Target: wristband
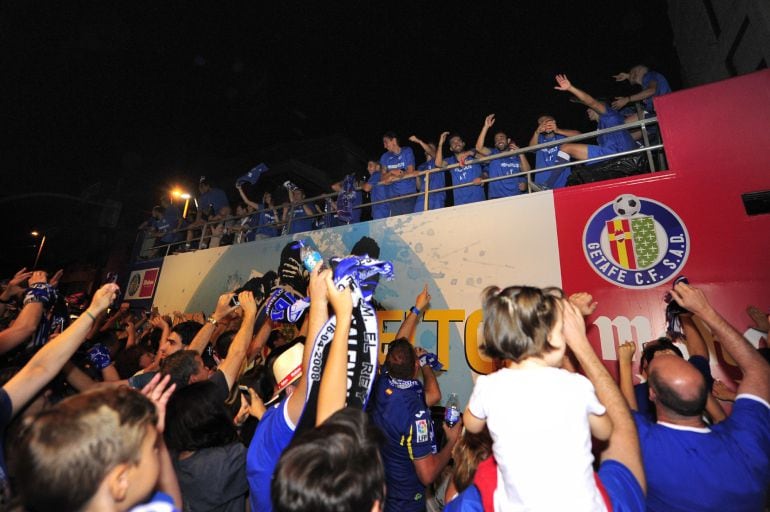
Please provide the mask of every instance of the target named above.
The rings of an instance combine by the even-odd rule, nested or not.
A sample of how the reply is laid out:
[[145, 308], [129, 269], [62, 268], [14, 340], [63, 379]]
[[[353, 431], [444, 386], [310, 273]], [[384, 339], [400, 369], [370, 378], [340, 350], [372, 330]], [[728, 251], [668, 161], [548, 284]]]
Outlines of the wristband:
[[417, 316], [419, 316], [421, 312], [416, 306], [413, 306], [410, 308], [410, 312], [414, 313]]
[[96, 322], [96, 318], [89, 310], [85, 310], [84, 313], [91, 318], [94, 323]]

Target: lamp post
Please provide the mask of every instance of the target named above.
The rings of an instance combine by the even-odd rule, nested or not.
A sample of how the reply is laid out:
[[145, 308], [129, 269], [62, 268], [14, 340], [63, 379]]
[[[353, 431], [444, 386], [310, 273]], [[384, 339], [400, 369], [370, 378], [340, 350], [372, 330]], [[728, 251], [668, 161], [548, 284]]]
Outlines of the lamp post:
[[[43, 234], [40, 242], [34, 263], [32, 269], [36, 269], [43, 249], [46, 239], [46, 235]], [[35, 237], [38, 237], [42, 235], [37, 231], [32, 231], [30, 234]]]
[[171, 196], [185, 200], [184, 208], [183, 210], [182, 217], [183, 219], [187, 217], [188, 208], [189, 206], [189, 202], [192, 197], [189, 193], [182, 191], [178, 189], [171, 190]]

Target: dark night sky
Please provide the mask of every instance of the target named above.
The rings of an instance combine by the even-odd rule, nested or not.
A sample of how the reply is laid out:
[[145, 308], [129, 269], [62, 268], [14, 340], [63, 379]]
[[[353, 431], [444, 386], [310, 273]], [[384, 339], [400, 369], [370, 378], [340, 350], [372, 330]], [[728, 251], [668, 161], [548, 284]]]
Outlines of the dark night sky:
[[[28, 232], [34, 227], [52, 233], [43, 263], [96, 257], [93, 249], [77, 252], [83, 230], [96, 230], [95, 206], [65, 198], [20, 196], [48, 192], [124, 202], [121, 226], [133, 226], [169, 184], [200, 175], [216, 163], [285, 141], [296, 143], [337, 133], [348, 137], [370, 156], [381, 154], [381, 134], [388, 130], [434, 139], [442, 130], [459, 131], [472, 145], [486, 113], [496, 112], [499, 125], [524, 146], [532, 132], [538, 113], [554, 112], [563, 127], [591, 130], [583, 110], [567, 101], [567, 95], [553, 90], [553, 75], [566, 72], [576, 85], [598, 96], [629, 93], [627, 86], [615, 84], [610, 75], [643, 61], [666, 74], [675, 89], [680, 81], [664, 1], [520, 2], [323, 2], [142, 2], [68, 2], [9, 0], [0, 7], [3, 77], [2, 195], [0, 212], [10, 224], [0, 265], [4, 274], [35, 259]], [[247, 169], [235, 169], [221, 180], [227, 183]], [[109, 246], [112, 234], [103, 234]]]

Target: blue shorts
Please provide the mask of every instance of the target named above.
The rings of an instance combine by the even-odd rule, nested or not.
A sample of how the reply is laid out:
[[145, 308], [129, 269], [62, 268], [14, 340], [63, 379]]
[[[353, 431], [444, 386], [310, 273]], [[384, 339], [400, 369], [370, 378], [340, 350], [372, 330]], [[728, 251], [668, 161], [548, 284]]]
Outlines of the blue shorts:
[[613, 512], [644, 512], [646, 509], [646, 502], [644, 494], [638, 482], [629, 469], [619, 462], [614, 460], [607, 460], [600, 465], [598, 475], [612, 503], [613, 508]]
[[[588, 155], [588, 159], [600, 157], [605, 156], [610, 156], [615, 154], [619, 151], [610, 148], [594, 145], [587, 145]], [[592, 162], [585, 165], [595, 165], [601, 162]]]

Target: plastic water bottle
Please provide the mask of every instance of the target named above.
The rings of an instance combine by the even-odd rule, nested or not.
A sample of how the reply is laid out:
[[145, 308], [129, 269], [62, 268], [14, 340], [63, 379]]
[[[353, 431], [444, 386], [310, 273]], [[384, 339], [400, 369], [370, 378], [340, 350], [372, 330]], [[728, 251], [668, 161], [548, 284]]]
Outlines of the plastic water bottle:
[[456, 393], [451, 393], [445, 407], [445, 416], [444, 420], [447, 425], [451, 428], [459, 422], [460, 418], [460, 413], [458, 403], [458, 398]]
[[308, 246], [303, 243], [300, 250], [300, 257], [304, 266], [308, 272], [311, 272], [316, 266], [319, 262], [323, 262], [323, 258], [319, 252]]

